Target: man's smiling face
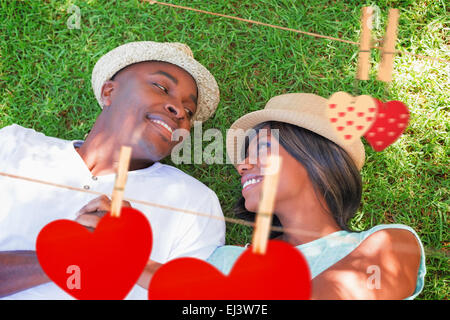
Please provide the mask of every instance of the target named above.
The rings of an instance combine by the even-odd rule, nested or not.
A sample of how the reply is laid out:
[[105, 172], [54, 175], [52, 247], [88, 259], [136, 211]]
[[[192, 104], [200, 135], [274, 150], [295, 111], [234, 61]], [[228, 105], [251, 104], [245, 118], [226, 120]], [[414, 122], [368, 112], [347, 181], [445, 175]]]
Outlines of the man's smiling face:
[[108, 132], [114, 132], [122, 144], [132, 146], [133, 150], [132, 159], [158, 161], [169, 155], [171, 151], [178, 141], [172, 141], [172, 132], [178, 129], [190, 130], [190, 121], [197, 108], [197, 84], [190, 74], [181, 68], [169, 63], [152, 61], [138, 63], [127, 67], [121, 71], [111, 80], [106, 82], [102, 89], [102, 97], [104, 105], [104, 111], [112, 127]]

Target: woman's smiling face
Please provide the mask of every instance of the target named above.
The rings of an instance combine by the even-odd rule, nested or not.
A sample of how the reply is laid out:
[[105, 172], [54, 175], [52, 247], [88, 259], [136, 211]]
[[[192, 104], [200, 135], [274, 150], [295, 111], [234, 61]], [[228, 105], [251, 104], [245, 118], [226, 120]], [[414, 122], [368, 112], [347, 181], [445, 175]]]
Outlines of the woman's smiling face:
[[275, 135], [271, 134], [270, 127], [263, 127], [258, 133], [250, 142], [247, 151], [245, 163], [238, 165], [237, 169], [241, 176], [242, 194], [245, 199], [245, 206], [248, 211], [253, 212], [257, 212], [259, 203], [261, 197], [262, 183], [264, 176], [264, 170], [267, 169], [267, 156], [278, 153], [282, 161], [279, 174], [279, 179], [275, 201], [275, 212], [277, 207], [288, 201], [297, 197], [305, 186], [305, 184], [310, 184], [309, 178], [307, 173], [303, 166], [280, 145]]

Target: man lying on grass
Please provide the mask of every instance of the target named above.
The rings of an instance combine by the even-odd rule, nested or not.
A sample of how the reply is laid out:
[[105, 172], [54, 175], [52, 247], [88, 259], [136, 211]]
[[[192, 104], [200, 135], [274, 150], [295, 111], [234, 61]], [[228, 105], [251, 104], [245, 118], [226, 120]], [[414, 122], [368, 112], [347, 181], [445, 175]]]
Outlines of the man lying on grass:
[[[214, 216], [223, 217], [219, 202], [215, 193], [200, 182], [177, 169], [159, 162], [167, 156], [179, 141], [172, 141], [172, 132], [177, 129], [189, 130], [193, 121], [204, 121], [212, 115], [219, 103], [219, 91], [216, 81], [209, 71], [194, 59], [188, 46], [178, 43], [159, 43], [148, 41], [129, 43], [116, 48], [105, 55], [95, 65], [92, 76], [92, 85], [97, 99], [103, 109], [85, 141], [67, 141], [47, 136], [16, 124], [0, 129], [0, 171], [109, 194], [113, 187], [121, 145], [132, 146], [132, 152], [125, 195], [131, 198], [198, 212], [207, 212]], [[4, 177], [0, 177], [0, 190], [4, 204], [0, 208], [0, 296], [10, 299], [62, 299], [71, 298], [68, 294], [51, 282], [41, 268], [36, 257], [35, 244], [38, 233], [46, 224], [58, 219], [75, 219], [83, 225], [94, 227], [110, 206], [110, 199], [105, 196], [93, 199], [94, 195]], [[152, 270], [162, 263], [183, 256], [205, 259], [225, 240], [225, 226], [223, 220], [171, 212], [166, 210], [131, 203], [125, 203], [141, 211], [151, 223], [153, 234], [153, 245], [150, 260], [146, 270]], [[136, 285], [127, 297], [133, 299], [147, 299], [147, 291]], [[143, 275], [137, 284], [147, 288], [149, 279]]]

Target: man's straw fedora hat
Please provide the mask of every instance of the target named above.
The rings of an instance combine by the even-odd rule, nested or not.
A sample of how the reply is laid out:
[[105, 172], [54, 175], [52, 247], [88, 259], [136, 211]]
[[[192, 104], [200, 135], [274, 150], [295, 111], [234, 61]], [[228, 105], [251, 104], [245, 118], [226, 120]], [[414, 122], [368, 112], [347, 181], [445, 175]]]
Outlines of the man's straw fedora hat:
[[101, 94], [101, 90], [104, 83], [116, 74], [120, 70], [132, 64], [147, 61], [158, 61], [167, 62], [178, 66], [185, 70], [195, 79], [198, 89], [198, 99], [197, 110], [190, 122], [192, 125], [194, 121], [206, 121], [215, 111], [219, 102], [219, 89], [216, 81], [213, 75], [202, 65], [193, 58], [193, 54], [191, 50], [187, 45], [180, 43], [165, 43], [148, 41], [126, 43], [110, 51], [100, 58], [94, 67], [92, 74], [92, 87], [97, 100], [102, 108]]

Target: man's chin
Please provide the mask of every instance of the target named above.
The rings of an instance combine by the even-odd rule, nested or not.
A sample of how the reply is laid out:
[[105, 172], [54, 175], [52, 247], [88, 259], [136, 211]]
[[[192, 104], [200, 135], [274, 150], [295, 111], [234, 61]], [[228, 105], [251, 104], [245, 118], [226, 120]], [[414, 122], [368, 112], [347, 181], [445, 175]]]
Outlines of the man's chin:
[[147, 163], [151, 163], [158, 162], [170, 155], [170, 152], [165, 148], [158, 148], [153, 145], [143, 147], [142, 145], [138, 148], [133, 148], [133, 153], [132, 157], [134, 162]]
[[169, 156], [171, 154], [169, 153], [170, 154], [164, 153], [153, 153], [149, 158], [150, 161], [153, 162], [158, 162], [163, 160]]

